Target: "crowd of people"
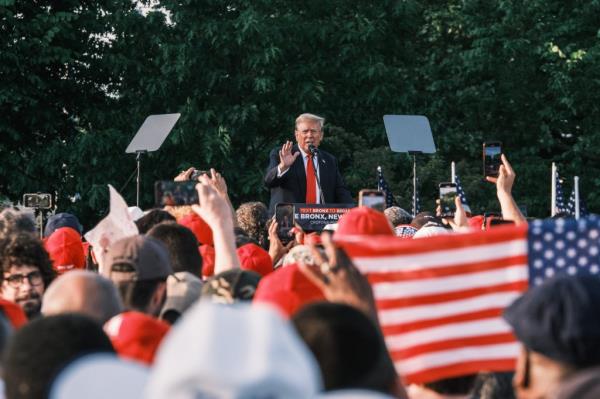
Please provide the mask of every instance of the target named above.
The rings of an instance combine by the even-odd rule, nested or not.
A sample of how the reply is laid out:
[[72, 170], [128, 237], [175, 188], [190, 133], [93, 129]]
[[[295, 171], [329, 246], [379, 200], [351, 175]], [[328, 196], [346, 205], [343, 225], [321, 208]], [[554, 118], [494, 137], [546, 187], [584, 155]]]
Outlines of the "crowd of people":
[[[59, 212], [48, 219], [41, 240], [30, 215], [10, 207], [0, 212], [0, 343], [3, 395], [8, 398], [277, 398], [519, 398], [600, 398], [600, 280], [596, 277], [557, 277], [525, 293], [504, 311], [504, 317], [523, 347], [512, 373], [481, 372], [408, 386], [398, 374], [385, 344], [373, 291], [368, 281], [336, 242], [336, 236], [359, 235], [365, 240], [376, 240], [379, 235], [395, 236], [402, 241], [490, 228], [478, 216], [468, 216], [457, 197], [454, 218], [442, 218], [434, 212], [423, 212], [414, 217], [399, 207], [390, 207], [383, 213], [367, 207], [354, 207], [331, 229], [320, 234], [293, 229], [294, 239], [284, 246], [277, 233], [277, 223], [270, 216], [269, 207], [261, 202], [247, 202], [233, 209], [224, 177], [214, 170], [197, 178], [199, 204], [146, 210], [130, 208], [139, 234], [120, 239], [106, 248], [91, 248], [82, 237], [85, 230], [75, 215]], [[504, 221], [527, 224], [511, 194], [516, 175], [504, 154], [498, 178], [493, 178]], [[266, 181], [271, 188], [294, 172], [291, 165], [298, 157], [289, 143], [273, 154]], [[296, 137], [305, 156], [320, 130], [319, 122], [303, 121]], [[336, 189], [326, 195], [346, 197], [337, 171], [330, 176]], [[193, 167], [177, 175], [176, 180], [189, 180], [194, 172]], [[318, 203], [320, 188], [310, 193]], [[327, 165], [318, 163], [316, 173]]]

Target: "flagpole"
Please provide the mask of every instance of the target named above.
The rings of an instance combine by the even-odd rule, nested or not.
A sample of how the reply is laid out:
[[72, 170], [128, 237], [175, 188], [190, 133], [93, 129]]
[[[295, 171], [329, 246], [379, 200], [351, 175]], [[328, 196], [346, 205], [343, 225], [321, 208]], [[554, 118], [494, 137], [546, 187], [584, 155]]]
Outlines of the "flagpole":
[[556, 213], [556, 174], [557, 172], [556, 163], [552, 162], [551, 183], [551, 217], [553, 217]]
[[416, 208], [417, 198], [417, 178], [416, 171], [417, 173], [416, 164], [416, 152], [412, 154], [413, 156], [413, 217], [415, 217], [417, 212]]
[[575, 175], [574, 180], [575, 201], [575, 218], [577, 221], [580, 217], [580, 210], [579, 189], [579, 177]]
[[452, 183], [456, 183], [456, 176], [455, 167], [455, 163], [453, 160], [451, 163], [451, 181]]

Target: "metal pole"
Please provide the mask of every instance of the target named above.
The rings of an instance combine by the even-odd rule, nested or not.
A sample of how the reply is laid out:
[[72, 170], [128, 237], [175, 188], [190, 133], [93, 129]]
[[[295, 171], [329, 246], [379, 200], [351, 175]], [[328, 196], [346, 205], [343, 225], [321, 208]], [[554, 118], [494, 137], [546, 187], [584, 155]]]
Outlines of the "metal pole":
[[137, 153], [136, 151], [137, 174], [136, 181], [136, 206], [139, 207], [140, 201], [140, 186], [141, 182], [140, 178], [141, 174], [141, 159], [142, 151], [138, 151]]
[[416, 164], [416, 153], [413, 153], [413, 205], [413, 217], [416, 216], [417, 210], [417, 185]]
[[557, 170], [556, 165], [553, 161], [552, 165], [551, 178], [551, 216], [553, 217], [556, 213], [556, 176]]
[[579, 188], [579, 177], [575, 175], [574, 180], [575, 200], [575, 217], [577, 221], [580, 217], [580, 209]]

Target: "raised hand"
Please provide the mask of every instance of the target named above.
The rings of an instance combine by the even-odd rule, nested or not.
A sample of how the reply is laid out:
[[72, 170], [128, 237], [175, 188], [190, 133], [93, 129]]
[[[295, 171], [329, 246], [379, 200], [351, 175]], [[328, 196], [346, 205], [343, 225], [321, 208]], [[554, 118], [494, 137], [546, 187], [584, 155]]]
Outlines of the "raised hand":
[[300, 154], [299, 150], [296, 153], [292, 154], [292, 150], [293, 144], [291, 141], [287, 141], [282, 147], [279, 153], [280, 162], [278, 166], [281, 173], [282, 173], [289, 169], [296, 159]]
[[342, 303], [352, 306], [362, 311], [370, 317], [378, 324], [374, 296], [370, 285], [365, 276], [362, 275], [343, 250], [333, 244], [330, 238], [322, 237], [325, 250], [325, 256], [312, 244], [310, 244], [311, 249], [316, 265], [299, 264], [300, 269], [306, 276], [310, 280], [321, 289], [327, 300], [331, 302]]
[[512, 167], [503, 153], [501, 156], [502, 164], [499, 169], [499, 173], [498, 178], [486, 176], [487, 181], [491, 182], [496, 184], [497, 188], [498, 194], [511, 194], [512, 189], [515, 179], [516, 175]]

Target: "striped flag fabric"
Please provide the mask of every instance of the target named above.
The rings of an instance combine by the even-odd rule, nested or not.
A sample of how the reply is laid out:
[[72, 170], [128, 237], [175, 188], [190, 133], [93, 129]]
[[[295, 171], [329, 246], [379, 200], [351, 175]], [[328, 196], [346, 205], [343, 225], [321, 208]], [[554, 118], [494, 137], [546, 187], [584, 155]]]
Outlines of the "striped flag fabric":
[[394, 199], [393, 194], [388, 184], [383, 175], [381, 166], [377, 166], [377, 183], [378, 191], [381, 191], [385, 193], [386, 203], [386, 208], [393, 206], [395, 202]]
[[562, 182], [559, 176], [558, 172], [556, 172], [556, 195], [555, 202], [556, 212], [559, 213], [564, 213], [568, 212], [568, 208], [565, 206], [564, 201], [564, 196], [562, 186]]
[[[579, 221], [568, 219], [533, 221], [532, 226], [503, 226], [480, 232], [447, 235], [413, 240], [403, 240], [393, 237], [345, 237], [336, 240], [347, 252], [372, 285], [379, 313], [379, 320], [392, 358], [399, 373], [407, 383], [422, 383], [485, 371], [513, 371], [519, 346], [501, 315], [504, 309], [532, 285], [559, 274], [587, 273], [596, 274], [600, 271], [600, 238], [600, 219], [583, 219]], [[556, 246], [564, 252], [565, 261], [558, 252]], [[576, 270], [568, 269], [571, 264], [576, 265]]]
[[[566, 212], [571, 216], [575, 217], [576, 212], [575, 207], [576, 200], [575, 195], [575, 188], [573, 188], [566, 208]], [[588, 216], [589, 213], [586, 206], [585, 202], [582, 197], [581, 199], [581, 194], [580, 192], [579, 205], [579, 213], [580, 217], [583, 217]]]
[[468, 202], [458, 174], [455, 174], [454, 181], [456, 185], [457, 189], [457, 193], [460, 198], [463, 207], [467, 213], [471, 213], [471, 210], [468, 204]]

